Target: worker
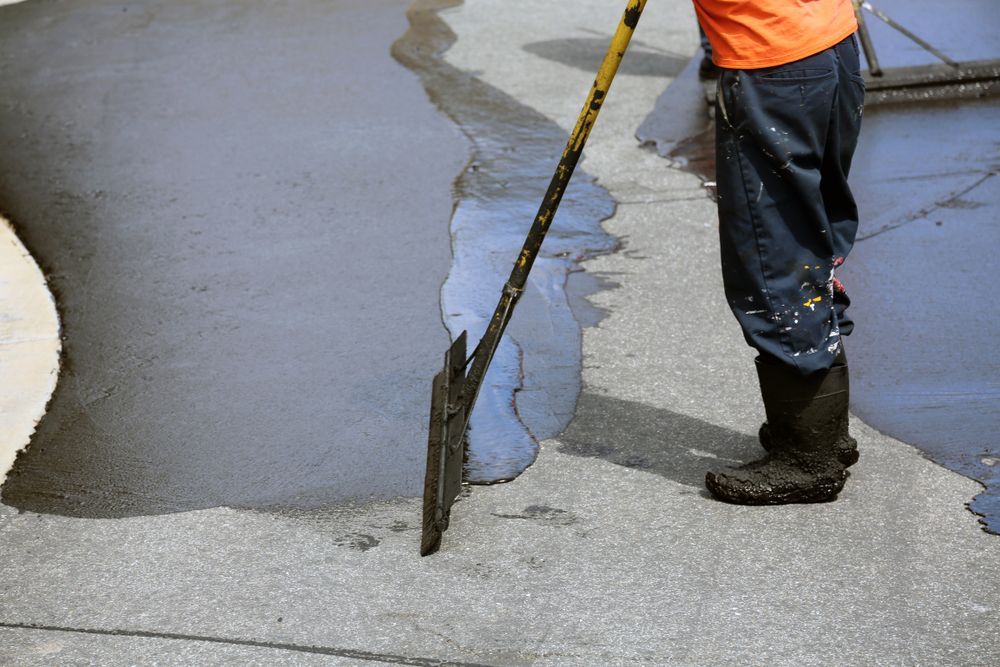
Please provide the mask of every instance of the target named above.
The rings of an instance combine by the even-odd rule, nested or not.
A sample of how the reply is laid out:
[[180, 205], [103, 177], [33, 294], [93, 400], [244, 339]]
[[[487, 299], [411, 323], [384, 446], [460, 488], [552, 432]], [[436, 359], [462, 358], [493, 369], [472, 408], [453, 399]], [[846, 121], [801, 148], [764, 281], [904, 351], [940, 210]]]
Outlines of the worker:
[[713, 62], [720, 70], [715, 114], [719, 227], [724, 293], [749, 345], [757, 350], [756, 368], [767, 419], [758, 434], [767, 454], [758, 461], [706, 475], [706, 486], [717, 499], [740, 504], [777, 504], [832, 501], [842, 489], [858, 454], [856, 441], [848, 433], [849, 382], [843, 339], [854, 327], [847, 311], [850, 301], [835, 272], [852, 249], [859, 217], [847, 178], [860, 127], [865, 92], [855, 34], [857, 25], [851, 0], [693, 0], [700, 24], [711, 42]]
[[699, 64], [698, 73], [700, 81], [710, 81], [717, 78], [719, 71], [712, 59], [712, 50], [711, 43], [703, 29], [699, 26], [699, 40], [702, 50], [702, 58]]

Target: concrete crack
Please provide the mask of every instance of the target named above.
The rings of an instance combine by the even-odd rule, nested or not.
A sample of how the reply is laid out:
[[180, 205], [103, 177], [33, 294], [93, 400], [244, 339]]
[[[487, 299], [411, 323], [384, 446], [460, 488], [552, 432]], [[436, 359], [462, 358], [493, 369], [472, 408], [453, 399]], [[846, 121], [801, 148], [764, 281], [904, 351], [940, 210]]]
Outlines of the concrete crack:
[[989, 179], [998, 173], [991, 170], [967, 187], [942, 199], [935, 202], [931, 205], [892, 223], [887, 224], [866, 235], [859, 235], [856, 240], [858, 242], [866, 240], [896, 229], [917, 220], [925, 218], [938, 209], [943, 208], [960, 199], [965, 195], [977, 188]]
[[617, 202], [619, 206], [626, 205], [644, 205], [664, 203], [670, 203], [696, 201], [704, 201], [706, 198], [706, 193], [702, 192], [696, 196], [688, 197], [666, 198], [658, 198], [642, 200], [625, 200]]
[[0, 621], [0, 628], [69, 633], [104, 636], [128, 637], [212, 643], [334, 656], [366, 661], [422, 666], [490, 667], [486, 664], [439, 660], [431, 658], [408, 657], [390, 654], [383, 654], [351, 649], [227, 638], [152, 631], [113, 629], [76, 628], [26, 623], [13, 623]]

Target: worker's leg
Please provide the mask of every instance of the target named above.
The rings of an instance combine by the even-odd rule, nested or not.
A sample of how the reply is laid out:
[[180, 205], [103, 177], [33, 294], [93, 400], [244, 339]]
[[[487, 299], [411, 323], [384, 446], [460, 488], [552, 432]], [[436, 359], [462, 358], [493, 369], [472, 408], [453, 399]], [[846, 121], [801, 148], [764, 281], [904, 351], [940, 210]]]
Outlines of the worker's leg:
[[794, 63], [761, 70], [745, 71], [725, 70], [721, 76], [717, 125], [719, 209], [723, 274], [727, 297], [749, 343], [759, 351], [758, 370], [769, 425], [772, 453], [765, 459], [727, 473], [709, 474], [706, 484], [718, 497], [735, 502], [774, 503], [826, 500], [836, 497], [847, 475], [838, 453], [847, 436], [847, 367], [835, 362], [841, 354], [841, 325], [850, 326], [846, 313], [847, 299], [833, 272], [850, 250], [857, 227], [857, 212], [846, 179], [861, 117], [849, 113], [850, 104], [864, 96], [851, 41]]
[[846, 294], [838, 289], [833, 270], [848, 254], [857, 228], [857, 211], [846, 178], [858, 133], [863, 85], [857, 73], [852, 41], [848, 41], [795, 63], [759, 70], [724, 70], [721, 77], [717, 123], [717, 173], [723, 276], [729, 304], [740, 323], [749, 344], [758, 349], [765, 361], [785, 365], [805, 374], [830, 368], [839, 350], [841, 330], [839, 316], [846, 318]]

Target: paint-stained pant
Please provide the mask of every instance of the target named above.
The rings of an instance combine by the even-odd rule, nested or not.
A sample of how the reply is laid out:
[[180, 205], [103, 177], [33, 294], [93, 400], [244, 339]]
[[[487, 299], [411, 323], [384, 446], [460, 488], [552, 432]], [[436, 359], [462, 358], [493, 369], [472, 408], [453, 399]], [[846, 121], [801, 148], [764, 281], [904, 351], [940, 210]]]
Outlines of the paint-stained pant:
[[761, 70], [722, 70], [717, 101], [717, 177], [723, 278], [727, 298], [749, 344], [758, 350], [765, 361], [781, 363], [804, 374], [830, 368], [837, 354], [841, 338], [854, 327], [846, 312], [850, 300], [833, 271], [849, 255], [858, 227], [857, 209], [847, 179], [860, 128], [864, 97], [857, 45], [853, 36], [824, 51], [794, 62]]

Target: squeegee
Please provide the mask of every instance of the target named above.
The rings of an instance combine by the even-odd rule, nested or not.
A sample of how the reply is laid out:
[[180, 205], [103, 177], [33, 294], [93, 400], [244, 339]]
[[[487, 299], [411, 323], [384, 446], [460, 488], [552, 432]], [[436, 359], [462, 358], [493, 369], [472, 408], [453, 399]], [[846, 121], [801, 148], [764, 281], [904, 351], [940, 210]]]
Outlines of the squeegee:
[[647, 0], [630, 0], [615, 33], [528, 234], [508, 279], [503, 286], [498, 304], [483, 336], [470, 356], [466, 357], [467, 331], [458, 336], [445, 355], [444, 368], [433, 380], [423, 505], [422, 535], [420, 552], [423, 557], [438, 550], [443, 533], [448, 527], [452, 505], [461, 489], [469, 420], [484, 378], [516, 305], [523, 291], [530, 271], [586, 143]]
[[[866, 0], [852, 0], [858, 24], [858, 36], [869, 68], [865, 77], [867, 105], [895, 102], [906, 102], [939, 99], [956, 99], [984, 97], [1000, 92], [1000, 59], [957, 62]], [[866, 11], [941, 61], [933, 64], [904, 67], [882, 68], [878, 58], [862, 10]]]

